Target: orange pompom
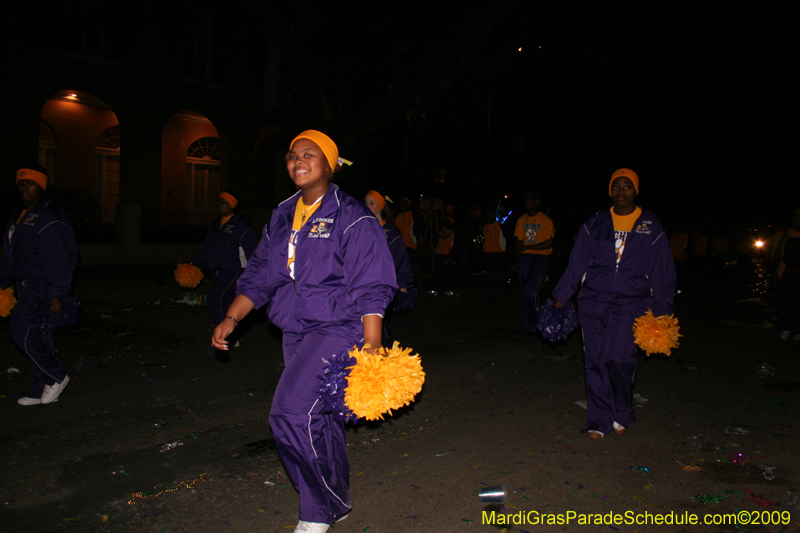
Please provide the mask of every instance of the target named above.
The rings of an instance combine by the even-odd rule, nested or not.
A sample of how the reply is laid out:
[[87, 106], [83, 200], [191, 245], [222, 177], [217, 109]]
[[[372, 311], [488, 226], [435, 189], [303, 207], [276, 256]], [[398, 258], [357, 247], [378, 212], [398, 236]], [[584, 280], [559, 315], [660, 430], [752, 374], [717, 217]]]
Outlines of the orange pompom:
[[12, 286], [0, 291], [0, 317], [8, 317], [13, 309], [17, 302], [16, 298], [14, 296], [14, 287]]
[[181, 287], [192, 289], [198, 286], [203, 279], [203, 275], [202, 270], [195, 266], [190, 264], [184, 264], [182, 263], [177, 265], [177, 269], [175, 271], [175, 278]]
[[662, 353], [667, 355], [671, 355], [671, 350], [679, 346], [678, 338], [683, 336], [679, 334], [678, 319], [671, 315], [670, 316], [664, 315], [657, 318], [653, 315], [652, 310], [648, 310], [647, 313], [636, 319], [633, 327], [635, 343], [649, 355], [656, 353]]
[[384, 413], [391, 415], [392, 411], [409, 404], [420, 391], [424, 382], [425, 374], [422, 368], [419, 355], [411, 355], [412, 348], [401, 349], [396, 341], [391, 349], [381, 348], [375, 356], [354, 347], [348, 354], [357, 361], [351, 369], [347, 379], [348, 385], [345, 391], [345, 405], [360, 418], [371, 420], [383, 419]]

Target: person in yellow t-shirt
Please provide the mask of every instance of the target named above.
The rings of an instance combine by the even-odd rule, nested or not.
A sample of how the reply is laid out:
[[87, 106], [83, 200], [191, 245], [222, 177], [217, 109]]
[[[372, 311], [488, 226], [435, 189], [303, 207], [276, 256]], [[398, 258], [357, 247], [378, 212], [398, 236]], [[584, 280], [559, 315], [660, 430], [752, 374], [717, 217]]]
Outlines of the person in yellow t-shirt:
[[537, 194], [530, 192], [525, 197], [526, 213], [517, 220], [515, 234], [517, 239], [516, 252], [518, 263], [519, 284], [521, 300], [521, 317], [523, 329], [531, 333], [535, 333], [537, 328], [539, 305], [539, 293], [546, 273], [549, 256], [552, 254], [555, 230], [553, 223], [549, 216], [539, 210], [540, 199]]

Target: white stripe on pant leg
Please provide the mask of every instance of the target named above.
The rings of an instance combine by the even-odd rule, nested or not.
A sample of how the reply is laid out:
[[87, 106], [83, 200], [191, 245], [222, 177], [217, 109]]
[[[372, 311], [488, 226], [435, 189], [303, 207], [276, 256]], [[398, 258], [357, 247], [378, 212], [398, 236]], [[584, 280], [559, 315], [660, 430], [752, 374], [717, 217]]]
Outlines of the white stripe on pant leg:
[[27, 347], [27, 339], [31, 329], [34, 326], [30, 326], [26, 332], [25, 338], [23, 343], [25, 352], [32, 362], [45, 374], [52, 378], [55, 382], [60, 384], [63, 381], [60, 381], [46, 371], [41, 367], [33, 356], [28, 352]]
[[[318, 456], [314, 447], [313, 443], [313, 439], [311, 433], [311, 424], [312, 416], [311, 414], [316, 404], [321, 400], [317, 399], [312, 406], [308, 414], [308, 419], [309, 419], [307, 427], [308, 431], [309, 440], [313, 453], [318, 460]], [[324, 477], [320, 476], [327, 490], [343, 505], [348, 508], [352, 508], [351, 505], [346, 504], [328, 485]]]

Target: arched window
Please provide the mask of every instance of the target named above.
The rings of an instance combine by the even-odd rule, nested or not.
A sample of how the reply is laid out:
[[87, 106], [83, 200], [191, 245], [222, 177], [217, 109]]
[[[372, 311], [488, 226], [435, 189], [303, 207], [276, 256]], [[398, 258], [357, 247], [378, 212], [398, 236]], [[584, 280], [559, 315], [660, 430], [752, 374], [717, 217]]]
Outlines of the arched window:
[[98, 196], [102, 204], [113, 205], [119, 202], [120, 145], [120, 137], [119, 124], [108, 128], [100, 133], [95, 142], [96, 172]]
[[213, 137], [204, 137], [191, 144], [187, 151], [187, 191], [188, 207], [199, 208], [213, 208], [220, 189], [220, 139]]

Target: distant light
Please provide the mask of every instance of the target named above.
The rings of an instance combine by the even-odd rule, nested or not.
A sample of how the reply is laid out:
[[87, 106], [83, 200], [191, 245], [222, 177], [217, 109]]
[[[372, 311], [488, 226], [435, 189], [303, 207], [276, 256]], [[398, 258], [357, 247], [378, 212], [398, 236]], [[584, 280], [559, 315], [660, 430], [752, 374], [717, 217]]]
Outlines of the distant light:
[[518, 50], [520, 53], [522, 51], [522, 47], [519, 47]]
[[760, 248], [764, 246], [764, 242], [760, 240], [758, 240], [757, 242], [756, 240], [755, 246]]
[[507, 199], [508, 197], [508, 195], [505, 195], [504, 198]]

